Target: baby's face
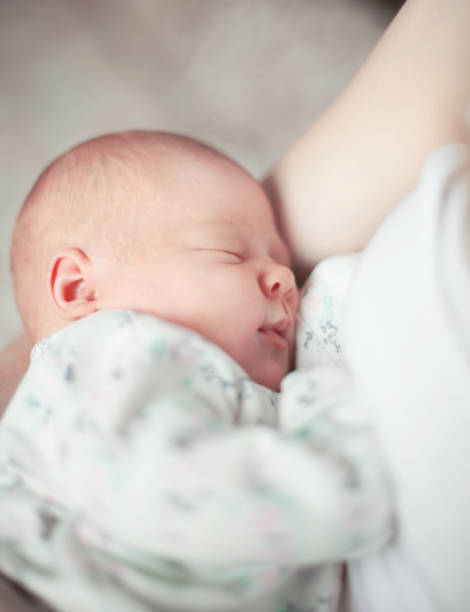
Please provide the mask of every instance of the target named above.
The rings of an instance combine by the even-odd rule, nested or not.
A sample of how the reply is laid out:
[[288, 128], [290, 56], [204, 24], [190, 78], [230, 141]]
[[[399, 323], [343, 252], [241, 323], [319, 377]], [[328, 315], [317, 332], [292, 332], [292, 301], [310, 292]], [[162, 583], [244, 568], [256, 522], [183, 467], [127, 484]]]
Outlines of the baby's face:
[[244, 368], [253, 380], [271, 389], [278, 390], [282, 379], [289, 370], [293, 358], [295, 317], [299, 297], [293, 274], [289, 268], [289, 254], [275, 227], [269, 203], [262, 190], [253, 179], [235, 168], [223, 166], [216, 170], [203, 166], [186, 179], [184, 186], [172, 186], [172, 193], [164, 196], [145, 216], [146, 239], [152, 246], [144, 257], [123, 266], [114, 280], [112, 307], [128, 308], [154, 314], [166, 320], [191, 328], [218, 345]]

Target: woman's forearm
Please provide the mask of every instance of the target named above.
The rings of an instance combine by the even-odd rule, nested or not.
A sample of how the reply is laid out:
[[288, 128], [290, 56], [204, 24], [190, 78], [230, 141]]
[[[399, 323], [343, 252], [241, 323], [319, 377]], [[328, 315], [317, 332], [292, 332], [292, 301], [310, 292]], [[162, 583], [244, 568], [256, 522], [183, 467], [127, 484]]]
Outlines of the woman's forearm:
[[30, 340], [25, 333], [21, 335], [4, 348], [0, 353], [0, 418], [3, 413], [20, 380], [25, 372], [29, 362], [29, 356], [32, 345]]
[[419, 169], [426, 155], [441, 143], [466, 139], [465, 110], [470, 100], [470, 38], [468, 31], [470, 20], [470, 2], [466, 0], [408, 0], [361, 69], [344, 91], [273, 169], [264, 184], [274, 204], [280, 227], [293, 252], [295, 267], [301, 278], [317, 262], [330, 254], [363, 248], [381, 221], [412, 187], [418, 178]]

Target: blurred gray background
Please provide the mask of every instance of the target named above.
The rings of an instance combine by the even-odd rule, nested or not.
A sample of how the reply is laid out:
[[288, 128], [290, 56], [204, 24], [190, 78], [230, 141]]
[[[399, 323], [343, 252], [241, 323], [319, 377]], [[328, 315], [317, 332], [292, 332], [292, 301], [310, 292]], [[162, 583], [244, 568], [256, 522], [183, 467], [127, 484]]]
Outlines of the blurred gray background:
[[0, 169], [0, 297], [3, 311], [0, 320], [0, 348], [21, 329], [10, 286], [8, 259], [10, 235], [16, 213], [37, 175], [49, 161], [72, 145], [99, 133], [130, 128], [147, 128], [183, 132], [206, 141], [229, 154], [260, 178], [353, 76], [401, 5], [399, 1], [373, 0], [0, 0]]

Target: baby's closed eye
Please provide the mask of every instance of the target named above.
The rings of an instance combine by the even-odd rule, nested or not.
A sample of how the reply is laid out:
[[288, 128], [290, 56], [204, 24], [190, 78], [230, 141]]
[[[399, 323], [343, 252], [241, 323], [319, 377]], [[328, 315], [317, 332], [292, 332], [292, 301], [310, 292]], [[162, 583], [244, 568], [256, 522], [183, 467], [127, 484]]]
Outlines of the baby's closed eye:
[[229, 263], [243, 263], [243, 257], [240, 253], [226, 249], [220, 248], [198, 248], [197, 251], [208, 254], [220, 259], [222, 261]]

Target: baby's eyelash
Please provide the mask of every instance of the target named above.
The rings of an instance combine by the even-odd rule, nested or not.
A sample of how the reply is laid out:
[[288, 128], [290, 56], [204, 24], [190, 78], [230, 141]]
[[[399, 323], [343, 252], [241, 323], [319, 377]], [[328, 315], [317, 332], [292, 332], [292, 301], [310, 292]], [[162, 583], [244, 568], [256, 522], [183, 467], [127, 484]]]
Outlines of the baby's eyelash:
[[239, 263], [243, 262], [243, 256], [235, 251], [231, 251], [227, 249], [209, 248], [198, 248], [194, 250], [198, 251], [218, 253], [230, 256], [238, 260], [237, 263], [240, 262]]
[[235, 251], [231, 251], [226, 249], [215, 249], [221, 252], [226, 253], [230, 255], [235, 255], [233, 256], [241, 257], [241, 255]]
[[233, 251], [231, 251], [223, 249], [214, 249], [214, 251], [220, 252], [227, 255], [232, 256], [240, 261], [240, 262], [244, 260], [243, 259], [241, 255]]

